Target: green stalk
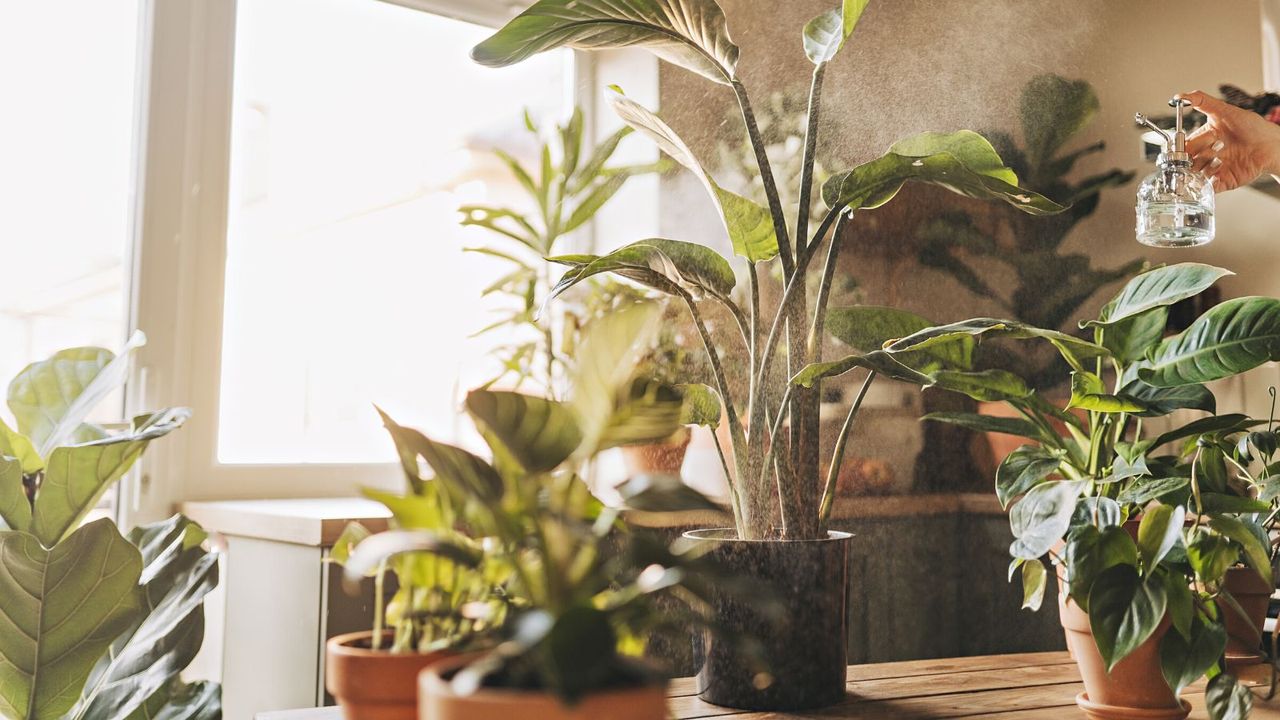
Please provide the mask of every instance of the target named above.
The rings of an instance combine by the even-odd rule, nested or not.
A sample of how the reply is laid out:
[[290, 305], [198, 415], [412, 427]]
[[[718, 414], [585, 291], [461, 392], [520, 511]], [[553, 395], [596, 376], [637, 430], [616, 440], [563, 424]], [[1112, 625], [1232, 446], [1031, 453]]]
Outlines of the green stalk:
[[799, 192], [799, 205], [797, 213], [796, 234], [796, 249], [798, 260], [809, 252], [808, 231], [809, 215], [817, 139], [821, 95], [826, 62], [816, 64], [813, 73], [808, 103], [806, 136], [802, 160], [802, 174]]
[[870, 371], [863, 383], [853, 403], [841, 429], [833, 455], [819, 509], [819, 518], [820, 530], [825, 529], [832, 513], [839, 473], [852, 427], [867, 392], [876, 375], [875, 371]]
[[772, 221], [777, 239], [785, 278], [789, 280], [794, 272], [795, 265], [784, 214], [771, 167], [746, 89], [739, 80], [733, 79], [732, 84], [755, 156], [768, 203]]

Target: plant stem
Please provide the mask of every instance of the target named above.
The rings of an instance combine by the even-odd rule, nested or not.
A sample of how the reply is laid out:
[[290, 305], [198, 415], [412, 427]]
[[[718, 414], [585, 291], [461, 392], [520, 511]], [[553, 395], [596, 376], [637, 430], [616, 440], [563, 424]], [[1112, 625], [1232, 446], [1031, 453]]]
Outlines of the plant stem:
[[733, 79], [732, 84], [755, 156], [768, 204], [779, 248], [779, 253], [784, 271], [784, 277], [789, 280], [794, 273], [795, 264], [783, 209], [780, 200], [776, 184], [759, 129], [745, 88], [740, 81]]
[[730, 492], [731, 507], [734, 517], [735, 527], [741, 527], [743, 521], [742, 519], [741, 500], [739, 496], [739, 484], [733, 481], [733, 474], [730, 470], [725, 454], [717, 434], [713, 429], [711, 433], [713, 442], [724, 473]]
[[809, 252], [808, 231], [809, 215], [817, 139], [821, 92], [826, 62], [815, 65], [808, 102], [806, 137], [802, 160], [802, 174], [800, 183], [795, 242], [798, 262]]
[[375, 577], [374, 619], [373, 628], [373, 635], [371, 639], [371, 649], [380, 650], [382, 642], [384, 629], [384, 579], [387, 571], [386, 560], [381, 560], [379, 564]]
[[862, 403], [869, 388], [876, 376], [876, 371], [870, 371], [863, 383], [853, 403], [841, 429], [833, 455], [831, 464], [828, 470], [828, 475], [819, 510], [820, 530], [825, 529], [833, 508], [836, 489], [840, 470], [851, 430]]
[[841, 231], [848, 216], [841, 214], [836, 224], [825, 262], [817, 299], [813, 324], [810, 329], [807, 343], [810, 362], [821, 362], [822, 348], [822, 337], [825, 330], [825, 319], [830, 298], [831, 288], [839, 254], [843, 244], [841, 240]]

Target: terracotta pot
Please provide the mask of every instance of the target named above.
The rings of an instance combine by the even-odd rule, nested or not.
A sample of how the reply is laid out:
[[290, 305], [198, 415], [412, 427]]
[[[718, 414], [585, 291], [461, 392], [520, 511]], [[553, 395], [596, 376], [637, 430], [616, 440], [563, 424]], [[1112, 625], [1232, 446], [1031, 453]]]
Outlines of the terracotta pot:
[[1108, 673], [1091, 632], [1088, 615], [1072, 600], [1066, 598], [1059, 601], [1060, 618], [1067, 635], [1068, 646], [1079, 668], [1085, 688], [1077, 703], [1092, 718], [1136, 717], [1183, 718], [1189, 713], [1190, 707], [1177, 699], [1162, 675], [1159, 653], [1159, 642], [1171, 627], [1167, 616], [1149, 639], [1122, 660]]
[[1242, 566], [1229, 569], [1224, 580], [1224, 587], [1247, 614], [1243, 617], [1225, 599], [1217, 603], [1224, 615], [1224, 622], [1228, 635], [1228, 642], [1226, 650], [1227, 667], [1232, 668], [1259, 663], [1264, 659], [1261, 652], [1262, 628], [1266, 618], [1272, 590], [1264, 580], [1251, 568]]
[[[831, 531], [827, 539], [807, 541], [740, 541], [732, 529], [687, 531], [685, 538], [718, 541], [708, 555], [738, 577], [747, 578], [775, 598], [784, 610], [780, 619], [762, 612], [762, 597], [715, 591], [710, 600], [721, 635], [705, 631], [693, 643], [697, 693], [701, 699], [718, 705], [747, 710], [799, 710], [827, 706], [844, 699], [846, 687], [847, 641], [847, 577], [849, 534]], [[726, 641], [726, 637], [758, 639], [764, 667], [743, 654], [741, 645]]]
[[549, 693], [486, 687], [466, 696], [457, 694], [445, 678], [474, 657], [453, 659], [422, 671], [418, 677], [419, 699], [418, 720], [663, 720], [667, 717], [665, 685], [655, 685], [593, 693], [570, 707]]
[[[373, 633], [367, 631], [336, 636], [326, 643], [326, 662], [325, 685], [341, 706], [346, 720], [414, 720], [417, 716], [417, 677], [424, 668], [455, 656], [447, 651], [428, 653], [398, 653], [368, 649]], [[388, 643], [392, 636], [387, 633]]]
[[674, 439], [667, 442], [625, 446], [621, 447], [629, 476], [648, 474], [664, 474], [680, 476], [691, 435], [688, 431], [684, 430]]

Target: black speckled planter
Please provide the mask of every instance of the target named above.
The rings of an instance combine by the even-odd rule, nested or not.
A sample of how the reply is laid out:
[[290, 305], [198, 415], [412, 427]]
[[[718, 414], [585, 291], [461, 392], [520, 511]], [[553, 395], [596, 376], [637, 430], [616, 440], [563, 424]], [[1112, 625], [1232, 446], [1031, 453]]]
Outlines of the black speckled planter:
[[772, 622], [760, 614], [750, 599], [721, 595], [715, 599], [717, 620], [725, 631], [738, 636], [757, 637], [763, 645], [764, 657], [773, 682], [760, 689], [756, 671], [738, 649], [704, 631], [694, 642], [698, 697], [710, 703], [745, 710], [803, 710], [835, 704], [844, 698], [846, 683], [846, 586], [849, 533], [831, 531], [828, 539], [809, 541], [739, 541], [732, 529], [691, 530], [684, 535], [690, 539], [719, 541], [711, 555], [733, 572], [773, 588], [786, 610], [781, 622]]

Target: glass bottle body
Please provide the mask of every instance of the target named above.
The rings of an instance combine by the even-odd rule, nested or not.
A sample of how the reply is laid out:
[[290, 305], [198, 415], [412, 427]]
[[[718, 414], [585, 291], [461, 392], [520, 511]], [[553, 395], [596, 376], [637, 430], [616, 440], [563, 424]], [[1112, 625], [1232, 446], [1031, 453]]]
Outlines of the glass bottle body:
[[1137, 193], [1137, 239], [1144, 244], [1157, 247], [1192, 247], [1207, 244], [1215, 237], [1215, 200], [1212, 182], [1183, 163], [1162, 163], [1157, 171], [1143, 180]]

